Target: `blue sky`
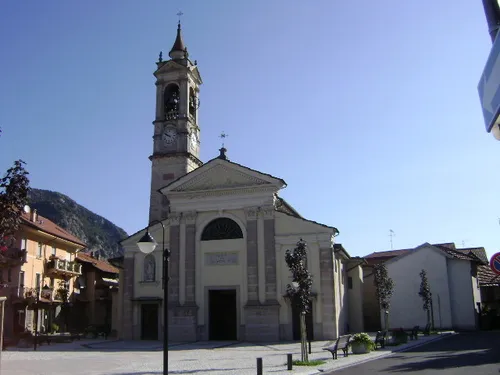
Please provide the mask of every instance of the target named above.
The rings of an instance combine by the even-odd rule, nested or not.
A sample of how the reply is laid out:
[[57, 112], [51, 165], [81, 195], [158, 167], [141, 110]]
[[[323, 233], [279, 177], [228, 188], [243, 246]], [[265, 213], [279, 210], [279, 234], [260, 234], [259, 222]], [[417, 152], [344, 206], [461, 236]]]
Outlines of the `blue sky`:
[[160, 49], [166, 56], [174, 41], [178, 12], [182, 8], [184, 38], [192, 59], [197, 59], [204, 82], [200, 96], [201, 158], [205, 161], [217, 156], [222, 130], [229, 134], [226, 144], [231, 160], [282, 178], [289, 184], [282, 194], [303, 216], [339, 228], [339, 240], [353, 256], [390, 249], [389, 229], [395, 230], [394, 248], [414, 247], [426, 242], [453, 242], [461, 246], [485, 246], [490, 256], [499, 248], [500, 239], [498, 186], [500, 177], [496, 166], [500, 144], [485, 132], [476, 88], [491, 46], [481, 2], [466, 0], [376, 1], [262, 1], [119, 1], [4, 1], [0, 6], [0, 125], [4, 131], [0, 141], [0, 170], [5, 171], [17, 157], [26, 160], [33, 187], [59, 191], [132, 233], [147, 225], [150, 182], [150, 161], [155, 101], [154, 68]]

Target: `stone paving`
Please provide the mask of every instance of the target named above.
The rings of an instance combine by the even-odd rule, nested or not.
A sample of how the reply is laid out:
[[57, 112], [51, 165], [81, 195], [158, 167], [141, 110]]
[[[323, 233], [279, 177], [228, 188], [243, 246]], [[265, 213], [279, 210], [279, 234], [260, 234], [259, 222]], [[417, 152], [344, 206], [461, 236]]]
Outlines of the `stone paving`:
[[[256, 375], [256, 358], [263, 357], [264, 374], [286, 374], [309, 375], [326, 372], [390, 355], [393, 351], [402, 351], [443, 337], [451, 332], [426, 337], [420, 336], [418, 340], [399, 346], [380, 349], [364, 355], [350, 355], [345, 358], [340, 354], [338, 359], [334, 361], [329, 353], [321, 348], [331, 345], [330, 341], [313, 342], [310, 359], [324, 359], [326, 364], [315, 367], [304, 367], [294, 366], [294, 370], [286, 371], [286, 354], [292, 352], [294, 359], [300, 359], [300, 348], [298, 343], [257, 344], [229, 342], [202, 342], [185, 344], [177, 343], [169, 345], [169, 374], [248, 375]], [[162, 374], [162, 346], [160, 342], [134, 341], [109, 341], [83, 340], [66, 344], [42, 345], [36, 353], [31, 349], [10, 348], [2, 353], [0, 374], [5, 375], [131, 375], [155, 375]]]

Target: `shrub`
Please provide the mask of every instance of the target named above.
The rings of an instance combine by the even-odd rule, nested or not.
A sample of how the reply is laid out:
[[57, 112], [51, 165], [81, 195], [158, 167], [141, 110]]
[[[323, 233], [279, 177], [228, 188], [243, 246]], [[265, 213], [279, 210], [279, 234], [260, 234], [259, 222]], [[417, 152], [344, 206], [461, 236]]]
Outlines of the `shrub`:
[[358, 333], [353, 335], [350, 341], [351, 344], [362, 344], [366, 345], [368, 349], [373, 350], [374, 346], [374, 344], [370, 337], [367, 333]]

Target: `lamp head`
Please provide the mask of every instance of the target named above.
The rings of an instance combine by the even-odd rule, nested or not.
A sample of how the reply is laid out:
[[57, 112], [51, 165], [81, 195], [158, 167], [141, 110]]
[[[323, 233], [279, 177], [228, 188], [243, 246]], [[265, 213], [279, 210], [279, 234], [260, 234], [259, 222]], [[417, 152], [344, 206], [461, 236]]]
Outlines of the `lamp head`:
[[500, 141], [500, 124], [496, 123], [492, 126], [491, 133], [493, 135], [495, 139]]
[[142, 253], [148, 254], [153, 252], [157, 245], [157, 243], [154, 239], [149, 232], [149, 230], [147, 230], [143, 237], [137, 242], [137, 244], [139, 248]]

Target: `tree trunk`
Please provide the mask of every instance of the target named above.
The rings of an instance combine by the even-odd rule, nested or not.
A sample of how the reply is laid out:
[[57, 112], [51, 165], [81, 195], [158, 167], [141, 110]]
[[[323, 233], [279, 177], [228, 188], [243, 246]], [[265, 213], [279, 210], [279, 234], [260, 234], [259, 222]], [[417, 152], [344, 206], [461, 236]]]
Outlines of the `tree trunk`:
[[389, 330], [389, 315], [387, 310], [385, 310], [384, 313], [384, 328], [387, 333]]
[[307, 340], [306, 321], [306, 313], [302, 312], [300, 316], [300, 322], [301, 342], [301, 360], [305, 362], [308, 362]]

